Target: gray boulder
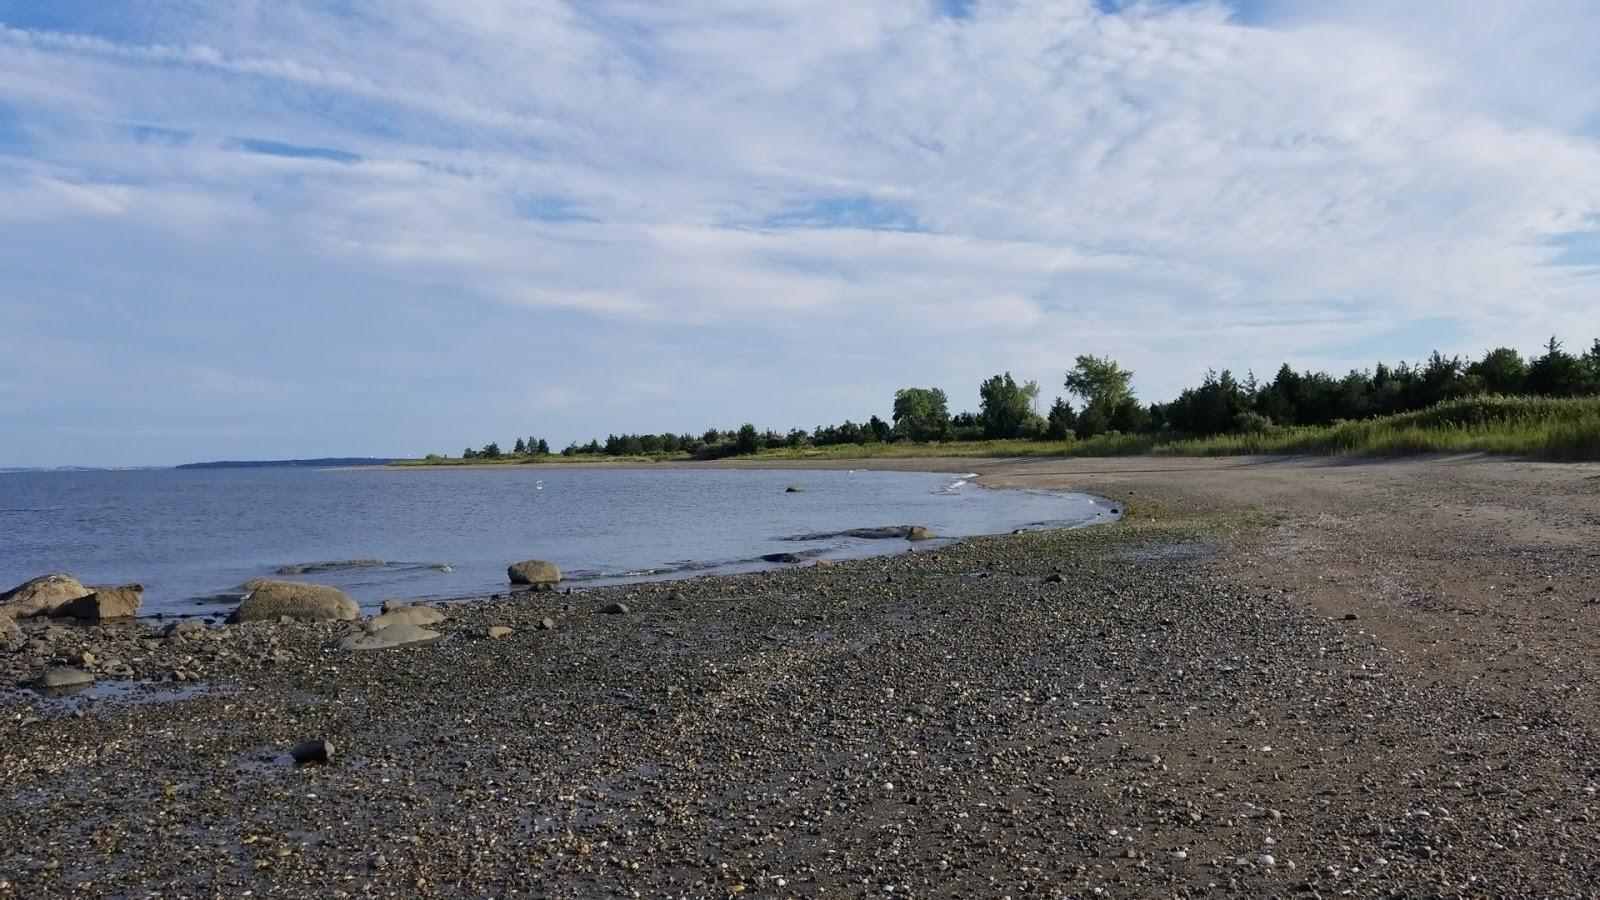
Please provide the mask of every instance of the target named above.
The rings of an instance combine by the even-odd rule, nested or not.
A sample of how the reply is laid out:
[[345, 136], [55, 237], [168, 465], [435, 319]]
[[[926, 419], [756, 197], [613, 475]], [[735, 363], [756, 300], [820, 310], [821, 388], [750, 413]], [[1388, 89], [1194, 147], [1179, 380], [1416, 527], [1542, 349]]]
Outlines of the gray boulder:
[[143, 585], [130, 584], [117, 587], [93, 587], [93, 593], [69, 602], [58, 608], [52, 615], [69, 617], [92, 622], [136, 616], [142, 602]]
[[277, 621], [282, 617], [298, 620], [355, 620], [359, 614], [359, 606], [343, 592], [333, 587], [296, 582], [260, 579], [245, 584], [249, 593], [229, 618], [228, 622]]
[[512, 584], [532, 586], [536, 590], [552, 590], [562, 580], [562, 574], [555, 564], [541, 560], [526, 560], [508, 566], [508, 578]]
[[371, 651], [429, 642], [437, 639], [441, 636], [439, 632], [400, 622], [374, 631], [365, 631], [343, 637], [335, 644], [339, 649], [350, 651]]
[[86, 686], [93, 683], [95, 679], [90, 673], [78, 668], [63, 666], [58, 666], [47, 669], [34, 681], [33, 686], [41, 690], [61, 690], [70, 688]]
[[0, 615], [14, 619], [53, 614], [63, 605], [92, 593], [91, 589], [86, 587], [69, 573], [54, 573], [30, 580], [0, 595]]

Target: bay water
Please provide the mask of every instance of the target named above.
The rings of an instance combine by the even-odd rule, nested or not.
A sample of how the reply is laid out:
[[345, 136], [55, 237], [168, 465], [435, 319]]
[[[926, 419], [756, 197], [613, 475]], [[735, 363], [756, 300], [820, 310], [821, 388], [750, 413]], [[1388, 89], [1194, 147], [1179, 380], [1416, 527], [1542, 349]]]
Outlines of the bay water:
[[908, 542], [844, 532], [907, 525], [923, 525], [946, 539], [1032, 528], [1073, 527], [1116, 519], [1117, 505], [1082, 494], [986, 489], [958, 475], [913, 472], [690, 468], [582, 468], [520, 466], [501, 469], [240, 469], [16, 472], [0, 474], [0, 590], [46, 572], [67, 571], [89, 584], [142, 583], [146, 588], [145, 614], [223, 613], [245, 580], [281, 576], [338, 586], [369, 608], [388, 598], [438, 599], [480, 596], [506, 590], [506, 565], [530, 557], [556, 562], [574, 587], [794, 565], [761, 559], [765, 555], [848, 558], [907, 551]]

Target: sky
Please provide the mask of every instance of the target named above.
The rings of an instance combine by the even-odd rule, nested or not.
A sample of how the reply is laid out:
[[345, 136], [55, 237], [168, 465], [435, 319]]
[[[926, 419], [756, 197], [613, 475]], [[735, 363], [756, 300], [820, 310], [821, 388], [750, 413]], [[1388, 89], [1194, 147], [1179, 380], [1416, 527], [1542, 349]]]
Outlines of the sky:
[[956, 409], [977, 407], [977, 383], [1001, 370], [1041, 382], [1048, 403], [1077, 353], [1111, 354], [1132, 371], [1143, 400], [1166, 400], [1213, 368], [1269, 374], [1282, 362], [1333, 371], [1507, 345], [1535, 352], [1552, 333], [1581, 348], [1600, 333], [1600, 8], [1591, 0], [1414, 0], [1164, 0], [581, 0], [0, 0], [0, 466], [157, 465], [207, 459], [444, 453], [535, 434], [557, 446], [617, 431], [698, 431], [748, 422], [779, 430], [888, 414], [897, 387], [943, 386]]

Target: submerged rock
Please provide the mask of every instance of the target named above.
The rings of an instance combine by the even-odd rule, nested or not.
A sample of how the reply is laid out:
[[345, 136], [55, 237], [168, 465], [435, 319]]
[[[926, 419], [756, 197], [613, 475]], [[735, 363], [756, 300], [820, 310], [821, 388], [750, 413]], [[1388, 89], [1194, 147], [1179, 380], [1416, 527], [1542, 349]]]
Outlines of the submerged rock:
[[93, 587], [93, 593], [69, 602], [58, 608], [53, 615], [70, 617], [91, 622], [98, 622], [111, 619], [128, 618], [137, 615], [143, 599], [143, 586], [139, 584], [129, 584], [116, 587]]
[[355, 559], [353, 560], [325, 561], [280, 566], [275, 573], [279, 575], [298, 575], [365, 568], [380, 568], [392, 565], [389, 561], [374, 559]]
[[0, 595], [0, 615], [14, 619], [53, 614], [61, 607], [70, 602], [91, 594], [92, 590], [86, 587], [73, 576], [65, 573], [54, 573], [32, 579]]
[[508, 579], [513, 584], [529, 585], [535, 590], [552, 590], [563, 578], [558, 566], [550, 562], [541, 560], [526, 560], [508, 566]]
[[405, 623], [400, 623], [381, 628], [375, 631], [366, 631], [345, 636], [336, 643], [338, 649], [350, 651], [364, 651], [379, 650], [429, 642], [437, 639], [442, 635], [438, 632]]
[[250, 581], [246, 586], [250, 593], [229, 618], [228, 622], [277, 621], [282, 617], [298, 620], [355, 620], [359, 614], [359, 608], [355, 601], [338, 589], [328, 586], [286, 581], [263, 580]]
[[797, 484], [793, 485], [789, 485], [785, 490], [786, 493], [797, 493], [804, 492], [805, 488], [800, 485]]
[[934, 539], [938, 536], [931, 529], [921, 526], [909, 526], [906, 531], [905, 536], [906, 540], [911, 541], [922, 541]]

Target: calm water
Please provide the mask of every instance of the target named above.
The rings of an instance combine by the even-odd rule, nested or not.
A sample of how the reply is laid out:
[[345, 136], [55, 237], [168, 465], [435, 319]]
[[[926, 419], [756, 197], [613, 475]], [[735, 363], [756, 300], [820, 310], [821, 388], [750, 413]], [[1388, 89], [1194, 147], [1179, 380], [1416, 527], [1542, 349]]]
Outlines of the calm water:
[[[772, 567], [761, 555], [782, 552], [850, 557], [905, 551], [905, 541], [837, 537], [793, 539], [796, 535], [920, 523], [944, 537], [964, 537], [1030, 527], [1059, 527], [1111, 520], [1113, 505], [1082, 494], [987, 490], [950, 474], [873, 472], [694, 469], [541, 469], [390, 471], [267, 469], [0, 473], [0, 590], [45, 572], [69, 571], [87, 583], [139, 582], [146, 586], [145, 611], [175, 613], [219, 610], [215, 597], [253, 578], [276, 575], [280, 567], [326, 561], [381, 560], [385, 565], [334, 569], [296, 577], [339, 586], [368, 607], [390, 597], [444, 598], [480, 595], [506, 589], [505, 565], [524, 558], [550, 559], [560, 565], [572, 583], [600, 583]], [[784, 493], [789, 484], [802, 484], [804, 493]]]

